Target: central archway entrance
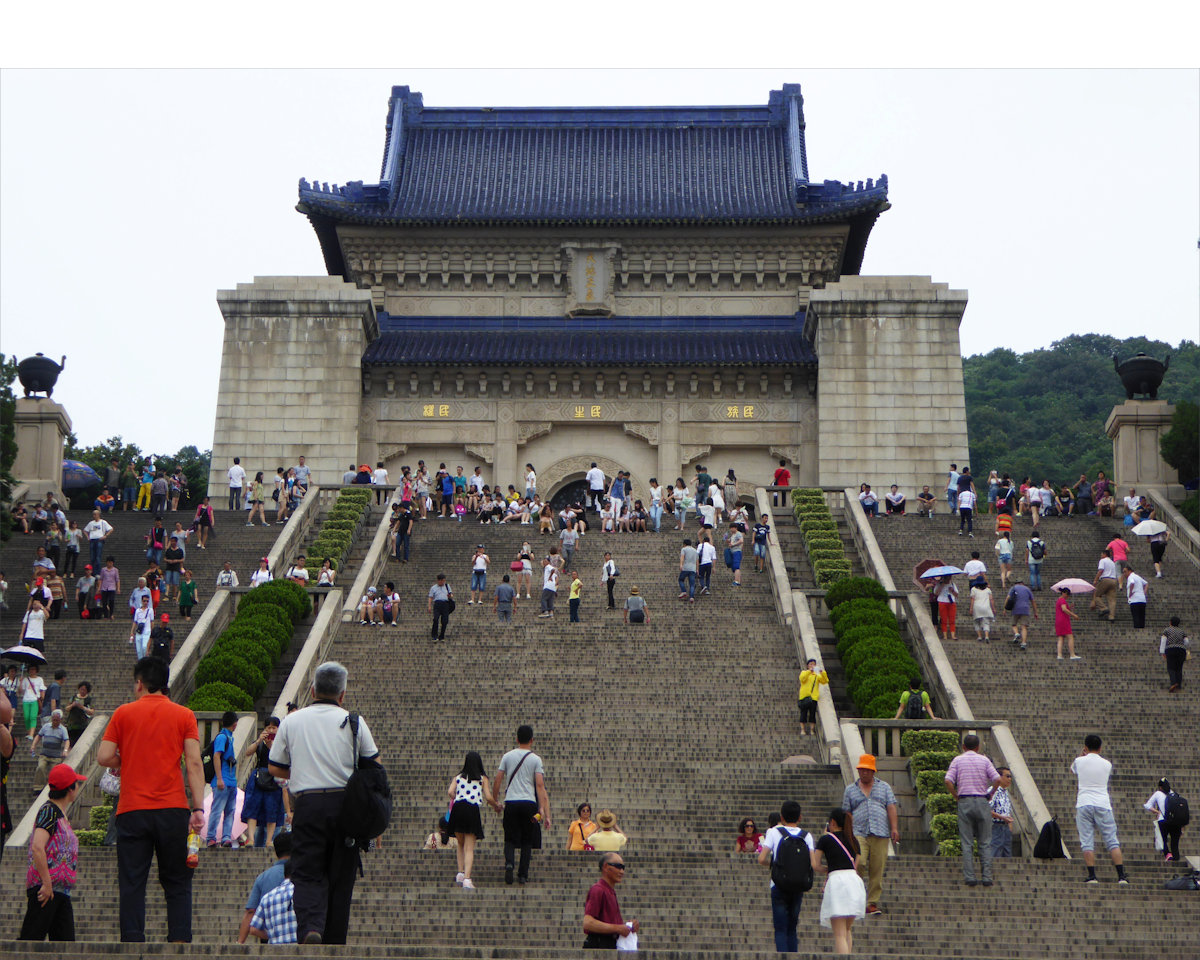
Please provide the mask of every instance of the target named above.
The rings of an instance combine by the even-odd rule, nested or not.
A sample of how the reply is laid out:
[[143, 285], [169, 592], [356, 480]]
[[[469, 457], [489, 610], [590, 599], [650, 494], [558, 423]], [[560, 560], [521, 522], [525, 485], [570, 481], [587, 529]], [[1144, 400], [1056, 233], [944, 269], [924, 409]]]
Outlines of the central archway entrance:
[[[575, 456], [563, 459], [551, 464], [540, 473], [538, 480], [539, 492], [558, 510], [567, 502], [583, 502], [583, 495], [587, 493], [585, 477], [593, 462], [604, 472], [607, 484], [611, 484], [612, 479], [618, 472], [629, 469], [613, 459], [604, 457]], [[634, 498], [646, 498], [645, 480], [631, 475]]]
[[589, 492], [587, 481], [582, 479], [567, 483], [559, 488], [550, 501], [552, 508], [556, 514], [570, 504], [586, 505]]

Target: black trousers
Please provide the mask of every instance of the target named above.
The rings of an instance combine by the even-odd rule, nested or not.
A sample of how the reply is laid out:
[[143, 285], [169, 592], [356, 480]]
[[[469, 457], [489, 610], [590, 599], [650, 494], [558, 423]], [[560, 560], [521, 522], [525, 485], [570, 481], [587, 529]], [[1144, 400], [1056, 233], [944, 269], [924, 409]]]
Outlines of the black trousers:
[[292, 880], [295, 887], [293, 905], [297, 923], [297, 938], [300, 943], [310, 931], [320, 932], [324, 944], [346, 944], [352, 896], [360, 861], [357, 846], [348, 846], [337, 823], [345, 792], [331, 793], [310, 793], [295, 797], [293, 808], [293, 852], [291, 858]]
[[44, 906], [38, 902], [38, 888], [31, 888], [27, 890], [28, 905], [18, 938], [22, 941], [42, 941], [48, 939], [54, 942], [75, 942], [75, 933], [72, 901], [70, 896], [56, 891], [51, 900]]
[[1183, 682], [1183, 665], [1186, 659], [1187, 649], [1180, 647], [1172, 647], [1165, 651], [1166, 662], [1170, 685], [1181, 686]]
[[1146, 619], [1146, 603], [1143, 602], [1139, 603], [1130, 603], [1129, 608], [1133, 627], [1140, 629], [1145, 627]]
[[1179, 846], [1182, 829], [1180, 826], [1170, 827], [1163, 821], [1158, 821], [1158, 827], [1162, 839], [1164, 854], [1169, 851], [1172, 856], [1175, 860], [1179, 860]]
[[[503, 819], [505, 837], [504, 854], [506, 870], [516, 869], [517, 877], [528, 879], [532, 848], [541, 848], [540, 828], [536, 827], [532, 817], [538, 812], [538, 804], [533, 801], [505, 801]], [[519, 863], [515, 860], [518, 848], [520, 852]]]
[[186, 866], [189, 811], [185, 808], [131, 811], [117, 815], [117, 856], [120, 936], [122, 942], [145, 942], [145, 908], [146, 886], [152, 857], [157, 859], [159, 879], [164, 891], [167, 911], [167, 940], [173, 942], [192, 942], [192, 887], [193, 871]]
[[614, 590], [616, 579], [612, 577], [608, 577], [606, 580], [607, 593], [608, 599], [608, 606], [610, 609], [615, 608]]
[[448, 601], [436, 600], [433, 604], [433, 617], [431, 629], [431, 636], [436, 639], [444, 639], [445, 634], [450, 614]]
[[113, 619], [115, 610], [115, 601], [116, 591], [101, 591], [101, 608], [104, 616], [108, 619]]

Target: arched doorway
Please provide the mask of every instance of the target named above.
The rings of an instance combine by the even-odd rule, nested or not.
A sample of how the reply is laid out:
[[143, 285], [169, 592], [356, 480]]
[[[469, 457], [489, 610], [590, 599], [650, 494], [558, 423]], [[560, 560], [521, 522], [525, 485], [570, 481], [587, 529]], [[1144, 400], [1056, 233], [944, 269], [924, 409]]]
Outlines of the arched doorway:
[[[578, 483], [582, 483], [593, 462], [603, 471], [609, 484], [619, 471], [627, 470], [625, 466], [612, 459], [600, 456], [575, 456], [560, 460], [548, 466], [539, 474], [538, 483], [540, 494], [553, 504], [558, 502], [560, 492], [564, 491]], [[644, 482], [635, 476], [631, 476], [634, 498], [647, 498]]]
[[550, 500], [551, 507], [556, 514], [570, 504], [585, 504], [588, 493], [588, 485], [585, 479], [580, 479], [562, 484]]

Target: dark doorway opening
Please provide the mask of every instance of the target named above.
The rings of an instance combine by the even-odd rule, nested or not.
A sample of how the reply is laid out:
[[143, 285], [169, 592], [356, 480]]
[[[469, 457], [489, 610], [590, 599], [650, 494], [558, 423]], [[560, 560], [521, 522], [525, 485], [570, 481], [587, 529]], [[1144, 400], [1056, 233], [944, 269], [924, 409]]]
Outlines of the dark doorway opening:
[[563, 487], [551, 498], [551, 506], [556, 514], [570, 504], [577, 504], [585, 505], [589, 489], [586, 480], [581, 479]]

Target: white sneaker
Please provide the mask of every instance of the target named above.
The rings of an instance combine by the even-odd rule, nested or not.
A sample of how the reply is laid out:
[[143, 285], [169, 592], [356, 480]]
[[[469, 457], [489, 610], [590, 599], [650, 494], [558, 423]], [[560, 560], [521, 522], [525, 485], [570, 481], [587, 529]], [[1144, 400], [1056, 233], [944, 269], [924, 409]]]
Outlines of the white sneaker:
[[465, 879], [465, 874], [461, 872], [457, 872], [455, 878], [455, 884], [462, 885]]
[[1069, 659], [1074, 661], [1077, 660], [1081, 660], [1084, 659], [1080, 656], [1076, 655], [1072, 655]]
[[465, 878], [461, 885], [463, 889], [468, 889], [472, 890], [475, 889], [475, 886], [470, 878]]

